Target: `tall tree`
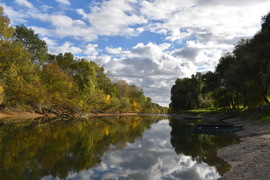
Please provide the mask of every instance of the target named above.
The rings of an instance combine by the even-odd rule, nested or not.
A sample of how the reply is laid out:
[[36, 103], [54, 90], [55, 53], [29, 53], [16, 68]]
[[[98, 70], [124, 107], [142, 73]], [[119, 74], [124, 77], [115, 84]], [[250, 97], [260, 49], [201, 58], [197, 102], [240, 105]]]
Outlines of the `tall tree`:
[[0, 7], [0, 25], [1, 27], [0, 32], [1, 36], [0, 45], [0, 76], [1, 94], [2, 98], [1, 103], [8, 105], [33, 105], [42, 102], [43, 90], [42, 86], [39, 79], [35, 66], [31, 63], [30, 59], [29, 52], [23, 48], [21, 43], [13, 41], [12, 37], [14, 30], [9, 24], [9, 19], [3, 15], [3, 9], [4, 8]]
[[45, 41], [40, 39], [38, 35], [39, 34], [35, 34], [33, 29], [25, 27], [26, 26], [22, 25], [20, 26], [16, 26], [16, 29], [14, 34], [13, 37], [16, 41], [22, 42], [24, 49], [28, 51], [31, 55], [31, 62], [39, 65], [44, 65], [44, 64], [48, 58], [48, 52], [47, 45]]

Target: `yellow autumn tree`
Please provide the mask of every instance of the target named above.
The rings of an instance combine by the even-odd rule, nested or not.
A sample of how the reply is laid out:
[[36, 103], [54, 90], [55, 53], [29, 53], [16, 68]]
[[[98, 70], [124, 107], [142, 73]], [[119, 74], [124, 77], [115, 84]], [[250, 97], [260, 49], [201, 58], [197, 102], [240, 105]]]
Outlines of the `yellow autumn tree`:
[[42, 81], [48, 93], [46, 97], [49, 102], [52, 106], [71, 107], [73, 107], [76, 103], [77, 105], [76, 98], [76, 92], [77, 88], [75, 87], [73, 82], [71, 78], [64, 73], [56, 63], [51, 63], [44, 67], [42, 74]]
[[2, 104], [4, 96], [3, 91], [4, 93], [4, 89], [0, 84], [0, 104]]
[[0, 6], [0, 39], [1, 41], [10, 39], [11, 38], [12, 38], [14, 31], [15, 31], [13, 27], [11, 26], [10, 25], [10, 19], [6, 16], [4, 14], [4, 10], [2, 6]]

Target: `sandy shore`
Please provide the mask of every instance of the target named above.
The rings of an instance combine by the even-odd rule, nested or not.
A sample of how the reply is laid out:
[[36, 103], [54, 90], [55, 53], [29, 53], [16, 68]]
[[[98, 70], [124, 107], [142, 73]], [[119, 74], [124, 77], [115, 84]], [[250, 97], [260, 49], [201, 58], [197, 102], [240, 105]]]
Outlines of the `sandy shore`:
[[[37, 118], [44, 117], [45, 115], [32, 112], [28, 112], [12, 111], [0, 111], [0, 120], [11, 120], [18, 121], [29, 120]], [[121, 116], [128, 116], [141, 115], [137, 113], [115, 113], [117, 114], [109, 113], [85, 113], [80, 115], [78, 114], [72, 115], [72, 117], [85, 117], [102, 116], [116, 116], [114, 115]], [[52, 117], [56, 117], [56, 115], [52, 114], [47, 114], [47, 116]]]
[[268, 124], [257, 123], [247, 120], [242, 117], [227, 119], [226, 122], [239, 124], [242, 123], [244, 124], [244, 129], [235, 133], [241, 137], [241, 143], [230, 146], [219, 150], [217, 154], [219, 156], [228, 162], [232, 167], [230, 171], [224, 174], [219, 180], [256, 180], [254, 179], [263, 180], [269, 180], [270, 178], [270, 125]]
[[44, 115], [35, 113], [28, 112], [12, 111], [0, 111], [0, 119], [17, 120], [22, 120], [33, 119], [41, 117], [45, 116]]
[[[258, 123], [248, 120], [248, 117], [233, 117], [235, 118], [226, 119], [225, 122], [236, 124], [244, 124], [244, 129], [235, 133], [240, 137], [241, 143], [226, 147], [218, 150], [217, 155], [222, 158], [226, 161], [232, 166], [229, 172], [225, 173], [219, 180], [269, 180], [270, 178], [270, 123], [266, 124]], [[212, 115], [207, 115], [202, 117], [203, 120], [210, 122], [216, 122], [224, 116], [219, 114]], [[179, 119], [184, 119], [184, 117], [192, 117], [196, 118], [198, 116], [187, 114], [183, 114], [172, 117]]]

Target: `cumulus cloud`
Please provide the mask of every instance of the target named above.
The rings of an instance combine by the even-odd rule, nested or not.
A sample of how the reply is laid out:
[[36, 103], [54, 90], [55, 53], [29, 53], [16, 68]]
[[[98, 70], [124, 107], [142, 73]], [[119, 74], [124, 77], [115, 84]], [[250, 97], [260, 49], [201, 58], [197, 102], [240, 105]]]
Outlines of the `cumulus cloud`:
[[96, 57], [99, 53], [97, 47], [98, 49], [98, 45], [96, 44], [88, 44], [86, 45], [85, 45], [83, 53], [87, 55], [89, 57], [90, 56], [92, 58]]
[[39, 33], [40, 31], [43, 36], [58, 37], [58, 38], [71, 37], [75, 39], [73, 40], [79, 39], [77, 40], [88, 41], [86, 42], [91, 41], [97, 39], [97, 36], [93, 29], [86, 24], [83, 20], [75, 20], [68, 16], [60, 14], [56, 14], [52, 15], [47, 13], [43, 13], [29, 12], [30, 16], [34, 17], [34, 18], [47, 23], [50, 23], [51, 27], [52, 28], [47, 28], [33, 27], [33, 29], [36, 29]]
[[91, 8], [91, 12], [87, 15], [81, 11], [79, 11], [83, 16], [83, 17], [88, 19], [89, 23], [91, 23], [96, 32], [101, 35], [110, 35], [108, 36], [117, 35], [124, 35], [131, 36], [135, 34], [137, 33], [135, 32], [140, 32], [141, 29], [137, 29], [140, 31], [136, 31], [136, 29], [130, 26], [137, 25], [139, 25], [147, 23], [147, 20], [142, 16], [137, 14], [136, 10], [133, 3], [137, 1], [127, 0], [112, 0], [110, 1], [104, 1], [98, 5]]
[[[140, 43], [136, 45], [128, 51], [121, 48], [106, 48], [107, 52], [110, 53], [111, 59], [102, 62], [104, 67], [110, 70], [110, 72], [113, 76], [113, 78], [126, 80], [128, 82], [144, 88], [143, 89], [146, 95], [151, 97], [153, 101], [162, 104], [168, 100], [170, 95], [170, 89], [176, 79], [180, 77], [190, 76], [191, 74], [196, 72], [197, 66], [193, 63], [195, 63], [180, 57], [179, 58], [174, 55], [172, 51], [169, 50], [170, 44], [167, 43], [157, 44], [151, 42], [147, 44]], [[96, 62], [100, 62], [99, 58]]]
[[[151, 21], [153, 19], [156, 29], [150, 29], [158, 33], [163, 29], [163, 32], [168, 32], [168, 36], [167, 38], [174, 41], [181, 38], [189, 37], [193, 34], [200, 35], [200, 33], [210, 32], [214, 36], [220, 37], [221, 36], [226, 39], [237, 37], [250, 36], [254, 34], [258, 30], [258, 26], [262, 15], [257, 9], [267, 12], [269, 3], [267, 0], [261, 0], [259, 4], [258, 1], [239, 1], [235, 2], [211, 1], [194, 1], [192, 0], [187, 2], [183, 1], [180, 2], [176, 0], [175, 1], [167, 0], [163, 1], [158, 0], [154, 1], [143, 1], [142, 12]], [[161, 20], [163, 21], [154, 22], [157, 20]]]
[[[66, 42], [62, 45], [54, 45], [53, 47], [53, 45], [49, 47], [49, 52], [53, 54], [63, 53], [67, 52], [71, 52], [73, 54], [77, 54], [82, 52], [83, 51], [82, 49], [75, 46], [74, 45], [74, 44], [68, 41]], [[51, 42], [53, 42], [52, 40]], [[46, 38], [45, 39], [46, 41]]]

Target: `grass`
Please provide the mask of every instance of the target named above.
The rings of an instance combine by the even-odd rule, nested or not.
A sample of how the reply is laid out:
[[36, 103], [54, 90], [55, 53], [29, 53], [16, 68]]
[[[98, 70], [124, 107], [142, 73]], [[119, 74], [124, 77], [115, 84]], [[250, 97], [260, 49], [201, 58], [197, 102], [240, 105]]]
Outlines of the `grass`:
[[188, 110], [187, 112], [194, 113], [206, 113], [217, 112], [218, 110], [219, 109], [207, 108], [203, 109], [205, 108], [203, 108], [201, 109]]
[[243, 115], [248, 116], [250, 120], [259, 122], [270, 123], [270, 105], [264, 105], [262, 106], [256, 107], [255, 109], [247, 110], [243, 112]]
[[265, 105], [257, 107], [254, 109], [229, 109], [211, 108], [206, 108], [196, 109], [192, 110], [182, 111], [177, 114], [181, 114], [186, 113], [201, 115], [202, 116], [206, 114], [210, 114], [219, 113], [225, 115], [236, 115], [245, 116], [249, 119], [253, 121], [265, 123], [270, 123], [270, 104], [266, 105]]

